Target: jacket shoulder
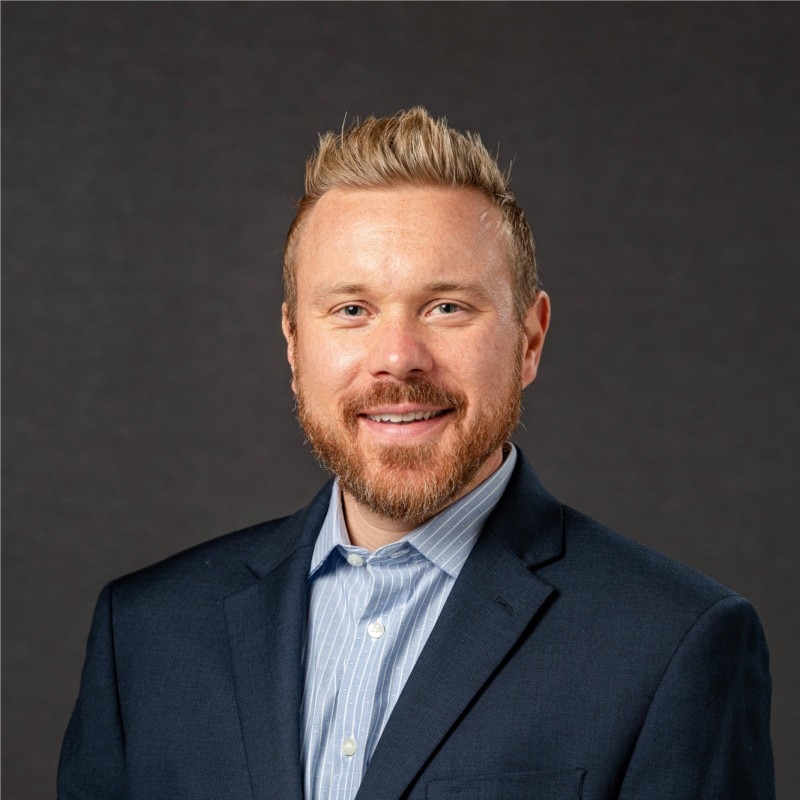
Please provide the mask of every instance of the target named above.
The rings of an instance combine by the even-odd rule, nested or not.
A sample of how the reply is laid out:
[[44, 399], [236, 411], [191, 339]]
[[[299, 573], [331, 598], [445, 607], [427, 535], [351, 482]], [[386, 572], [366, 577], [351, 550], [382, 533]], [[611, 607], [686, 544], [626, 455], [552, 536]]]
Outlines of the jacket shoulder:
[[198, 544], [158, 562], [116, 579], [110, 584], [114, 597], [127, 597], [131, 599], [169, 593], [208, 591], [214, 594], [228, 594], [253, 581], [253, 574], [248, 565], [268, 548], [277, 544], [274, 540], [288, 518], [280, 518], [251, 526]]
[[626, 537], [568, 506], [564, 506], [564, 559], [545, 568], [548, 580], [569, 583], [571, 589], [584, 598], [600, 598], [611, 607], [655, 618], [683, 618], [687, 623], [698, 618], [710, 608], [725, 599], [739, 597], [734, 591], [699, 571], [661, 553], [650, 547]]
[[193, 603], [202, 598], [220, 600], [252, 583], [302, 547], [312, 547], [327, 508], [330, 486], [326, 485], [308, 506], [291, 515], [253, 525], [196, 545], [149, 566], [119, 578], [110, 584], [114, 598], [136, 600], [181, 595], [194, 598]]
[[155, 586], [174, 584], [190, 587], [194, 591], [206, 585], [229, 594], [252, 582], [282, 562], [300, 547], [313, 545], [328, 508], [331, 486], [330, 480], [309, 504], [293, 514], [253, 525], [196, 545], [149, 566], [119, 578], [111, 584], [117, 591], [136, 592]]
[[494, 517], [494, 527], [499, 537], [538, 575], [559, 591], [563, 599], [572, 598], [586, 615], [587, 609], [601, 609], [603, 614], [615, 616], [640, 609], [645, 613], [685, 613], [695, 618], [720, 600], [736, 595], [733, 591], [701, 573], [647, 546], [625, 537], [586, 515], [562, 503], [545, 488], [523, 455], [518, 460], [514, 475]]

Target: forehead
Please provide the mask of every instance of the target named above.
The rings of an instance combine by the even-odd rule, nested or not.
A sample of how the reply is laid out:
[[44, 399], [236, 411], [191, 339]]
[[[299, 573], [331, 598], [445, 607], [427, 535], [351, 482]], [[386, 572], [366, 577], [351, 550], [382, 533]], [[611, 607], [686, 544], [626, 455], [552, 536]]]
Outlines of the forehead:
[[483, 194], [474, 189], [429, 187], [401, 187], [374, 189], [334, 189], [325, 193], [308, 213], [299, 232], [295, 263], [298, 283], [323, 271], [383, 266], [382, 274], [388, 277], [393, 266], [398, 268], [411, 262], [425, 265], [432, 270], [460, 265], [464, 267], [480, 267], [505, 274], [508, 260], [508, 243], [501, 214]]

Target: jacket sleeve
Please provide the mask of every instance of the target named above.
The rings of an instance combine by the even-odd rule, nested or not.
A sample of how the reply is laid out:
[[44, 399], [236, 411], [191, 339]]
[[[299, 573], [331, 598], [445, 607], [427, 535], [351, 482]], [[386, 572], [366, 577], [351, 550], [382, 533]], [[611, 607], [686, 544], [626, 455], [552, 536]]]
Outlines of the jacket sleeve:
[[741, 597], [729, 596], [709, 608], [692, 627], [674, 654], [655, 693], [624, 777], [619, 800], [774, 800], [775, 792], [769, 725], [771, 685], [768, 668], [768, 651], [761, 626], [753, 607]]
[[58, 774], [58, 800], [122, 800], [126, 797], [125, 782], [125, 758], [124, 735], [118, 697], [114, 651], [111, 600], [112, 591], [110, 584], [102, 591], [95, 610], [82, 677], [79, 696], [64, 738]]

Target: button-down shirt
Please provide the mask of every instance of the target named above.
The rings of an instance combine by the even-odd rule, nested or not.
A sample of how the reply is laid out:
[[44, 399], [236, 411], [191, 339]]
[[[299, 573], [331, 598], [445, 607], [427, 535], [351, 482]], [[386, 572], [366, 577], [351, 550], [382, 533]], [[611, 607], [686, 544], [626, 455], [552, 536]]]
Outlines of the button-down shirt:
[[501, 467], [470, 493], [398, 541], [371, 551], [350, 544], [344, 519], [338, 482], [334, 484], [329, 507], [314, 549], [309, 576], [310, 607], [304, 660], [305, 684], [303, 704], [303, 768], [306, 800], [350, 800], [354, 797], [387, 720], [457, 578], [487, 518], [505, 490], [516, 460], [516, 450], [512, 447]]

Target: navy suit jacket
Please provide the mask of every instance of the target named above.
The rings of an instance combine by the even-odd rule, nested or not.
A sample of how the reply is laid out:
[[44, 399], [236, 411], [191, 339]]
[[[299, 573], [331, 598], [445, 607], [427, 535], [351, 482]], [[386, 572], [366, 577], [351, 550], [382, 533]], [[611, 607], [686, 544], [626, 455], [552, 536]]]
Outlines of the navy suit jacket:
[[[486, 524], [394, 709], [361, 784], [357, 800], [533, 798], [552, 800], [633, 800], [768, 799], [774, 797], [769, 727], [770, 684], [765, 641], [757, 616], [746, 600], [698, 573], [623, 538], [561, 504], [546, 492], [522, 457], [505, 494]], [[303, 680], [301, 665], [307, 612], [307, 575], [315, 539], [327, 509], [330, 485], [304, 511], [199, 546], [106, 586], [96, 609], [78, 701], [65, 738], [59, 775], [59, 800], [126, 798], [130, 800], [301, 800], [300, 709]]]

